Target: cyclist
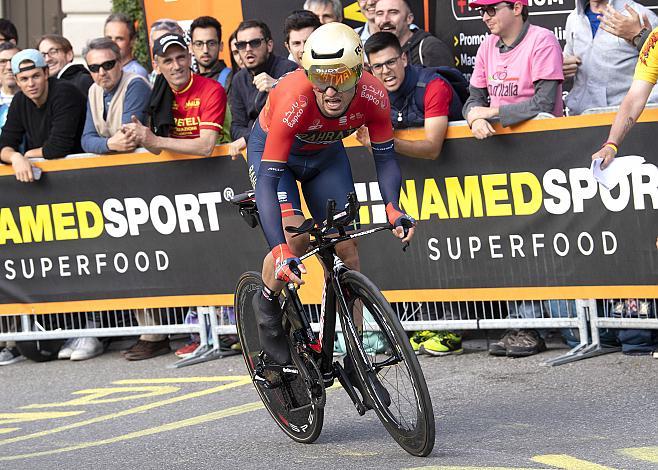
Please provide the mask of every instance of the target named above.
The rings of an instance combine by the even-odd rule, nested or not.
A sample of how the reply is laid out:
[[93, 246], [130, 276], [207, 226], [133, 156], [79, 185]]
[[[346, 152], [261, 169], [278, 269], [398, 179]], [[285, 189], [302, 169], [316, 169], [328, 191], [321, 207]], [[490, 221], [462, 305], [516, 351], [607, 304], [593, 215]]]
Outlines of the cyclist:
[[[271, 250], [264, 260], [262, 274], [264, 284], [262, 294], [254, 297], [254, 307], [258, 320], [258, 329], [266, 360], [281, 365], [291, 365], [292, 361], [282, 325], [282, 314], [277, 297], [286, 282], [303, 283], [301, 276], [306, 270], [298, 258], [308, 247], [308, 237], [286, 238], [282, 226], [299, 226], [304, 221], [297, 184], [299, 180], [312, 218], [319, 224], [326, 219], [326, 200], [333, 199], [342, 208], [354, 186], [349, 161], [341, 140], [364, 125], [368, 128], [381, 193], [385, 203], [388, 221], [394, 226], [393, 234], [405, 243], [413, 237], [415, 221], [401, 211], [398, 204], [401, 184], [400, 171], [393, 147], [393, 137], [387, 93], [378, 80], [363, 70], [363, 49], [358, 35], [343, 23], [329, 23], [320, 27], [310, 35], [305, 45], [300, 68], [282, 77], [271, 93], [250, 135], [247, 154], [250, 178], [254, 186], [261, 223]], [[355, 241], [345, 241], [336, 246], [337, 254], [347, 266], [358, 270], [359, 264]]]

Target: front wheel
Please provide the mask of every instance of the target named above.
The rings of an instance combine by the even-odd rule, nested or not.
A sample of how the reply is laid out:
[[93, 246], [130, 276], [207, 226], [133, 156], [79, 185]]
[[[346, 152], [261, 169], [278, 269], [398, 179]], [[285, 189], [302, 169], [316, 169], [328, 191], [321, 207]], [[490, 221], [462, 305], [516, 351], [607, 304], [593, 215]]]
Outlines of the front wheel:
[[[348, 343], [348, 349], [360, 378], [371, 396], [374, 409], [388, 432], [404, 450], [415, 456], [428, 456], [433, 449], [435, 438], [435, 421], [430, 396], [422, 370], [396, 314], [379, 290], [365, 275], [355, 271], [345, 271], [338, 280], [346, 303], [341, 303], [342, 314], [343, 331]], [[343, 320], [343, 316], [348, 316], [348, 321]], [[351, 323], [354, 328], [350, 328], [346, 323]]]
[[[313, 359], [305, 354], [297, 354], [295, 348], [291, 348], [291, 353], [299, 372], [298, 377], [275, 388], [267, 388], [257, 382], [253, 383], [264, 405], [281, 430], [292, 439], [301, 443], [311, 443], [318, 438], [322, 430], [324, 413], [324, 389], [321, 385], [321, 376]], [[253, 381], [258, 360], [258, 356], [262, 348], [258, 334], [256, 314], [252, 306], [253, 295], [261, 295], [262, 281], [261, 275], [255, 272], [247, 272], [241, 276], [236, 287], [234, 308], [236, 319], [237, 332], [241, 343], [243, 357]], [[292, 314], [284, 312], [283, 325], [290, 339], [294, 330], [290, 326], [299, 323], [286, 318]], [[315, 389], [321, 386], [321, 390]]]

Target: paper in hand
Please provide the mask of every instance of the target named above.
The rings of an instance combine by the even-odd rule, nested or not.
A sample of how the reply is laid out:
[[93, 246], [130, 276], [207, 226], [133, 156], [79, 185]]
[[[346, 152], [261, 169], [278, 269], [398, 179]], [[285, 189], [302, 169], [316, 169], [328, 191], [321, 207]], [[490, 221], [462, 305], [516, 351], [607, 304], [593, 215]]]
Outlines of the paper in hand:
[[614, 189], [619, 183], [622, 178], [626, 178], [635, 168], [641, 165], [645, 162], [645, 158], [640, 156], [632, 155], [629, 156], [617, 157], [613, 159], [605, 170], [601, 169], [602, 158], [598, 158], [592, 161], [591, 170], [595, 179], [608, 190]]

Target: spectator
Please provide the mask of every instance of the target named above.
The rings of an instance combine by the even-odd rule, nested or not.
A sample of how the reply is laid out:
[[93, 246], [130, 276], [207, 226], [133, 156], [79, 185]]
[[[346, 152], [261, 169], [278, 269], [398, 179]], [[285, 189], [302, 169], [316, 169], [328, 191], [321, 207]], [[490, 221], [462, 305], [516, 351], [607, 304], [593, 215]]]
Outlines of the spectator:
[[319, 19], [322, 25], [323, 24], [334, 22], [343, 22], [343, 8], [340, 0], [305, 0], [303, 7], [303, 9], [313, 12]]
[[74, 55], [71, 43], [65, 37], [55, 34], [46, 34], [39, 39], [37, 47], [43, 56], [48, 66], [49, 76], [59, 79], [71, 81], [81, 92], [86, 97], [89, 88], [93, 82], [88, 70], [81, 64], [73, 64], [73, 59]]
[[[194, 20], [190, 26], [191, 44], [191, 50], [199, 69], [199, 74], [204, 77], [214, 80], [221, 84], [227, 94], [229, 93], [233, 72], [219, 56], [223, 48], [221, 24], [215, 18], [207, 16], [202, 16]], [[222, 132], [216, 144], [231, 143], [230, 131], [231, 121], [231, 114], [229, 109], [227, 109], [222, 127]]]
[[286, 73], [296, 69], [298, 64], [273, 54], [274, 45], [269, 27], [264, 23], [258, 20], [246, 20], [239, 25], [236, 31], [236, 46], [246, 67], [234, 76], [233, 83], [229, 99], [232, 115], [231, 134], [233, 141], [230, 145], [229, 152], [234, 158], [246, 147], [249, 135], [254, 122], [264, 105], [269, 92], [277, 79]]
[[318, 28], [321, 24], [317, 16], [313, 13], [307, 10], [295, 10], [285, 19], [284, 24], [285, 46], [290, 54], [288, 58], [301, 66], [301, 60], [305, 44], [307, 39], [314, 30]]
[[[123, 127], [129, 139], [134, 139], [138, 145], [146, 147], [150, 152], [157, 154], [164, 150], [176, 153], [210, 156], [221, 131], [226, 111], [226, 95], [222, 86], [216, 81], [191, 73], [191, 55], [182, 35], [166, 34], [155, 41], [152, 51], [166, 88], [153, 91], [151, 97], [151, 124], [155, 133], [133, 116], [132, 122]], [[125, 359], [133, 361], [147, 359], [170, 352], [168, 337], [162, 335], [143, 335], [136, 343], [124, 353]], [[139, 325], [156, 323], [148, 311], [142, 311], [137, 313]], [[164, 125], [170, 122], [174, 125]]]
[[0, 132], [6, 121], [9, 107], [14, 96], [19, 90], [16, 80], [11, 68], [11, 58], [21, 50], [11, 41], [0, 43], [0, 81], [1, 85], [0, 90]]
[[[561, 84], [563, 80], [561, 51], [557, 40], [552, 32], [529, 23], [528, 1], [504, 2], [497, 0], [475, 0], [470, 3], [471, 8], [477, 9], [492, 34], [487, 37], [478, 50], [470, 87], [471, 94], [464, 107], [464, 114], [476, 138], [483, 139], [496, 133], [488, 120], [499, 117], [503, 126], [509, 126], [532, 118], [541, 112], [550, 112], [556, 115], [562, 115]], [[545, 343], [538, 331], [529, 329], [508, 330], [499, 341], [490, 344], [489, 353], [493, 355], [503, 355], [513, 357], [523, 357], [536, 354], [546, 349]], [[542, 302], [524, 302], [509, 302], [509, 318], [537, 318], [543, 316]], [[508, 78], [517, 78], [511, 82]]]
[[[80, 140], [84, 124], [85, 106], [85, 98], [74, 85], [68, 82], [48, 77], [48, 67], [41, 53], [34, 49], [27, 49], [16, 54], [11, 60], [11, 66], [20, 90], [13, 99], [0, 140], [0, 158], [3, 162], [12, 164], [18, 180], [24, 182], [31, 182], [35, 179], [29, 158], [41, 157], [48, 159], [59, 158], [81, 151]], [[18, 149], [24, 143], [26, 151], [23, 155]]]
[[[454, 108], [454, 120], [461, 119], [461, 102], [450, 84], [433, 69], [409, 64], [397, 38], [393, 33], [379, 32], [371, 36], [365, 44], [365, 49], [373, 75], [381, 81], [388, 92], [389, 100], [391, 104], [391, 121], [394, 128], [424, 127], [426, 137], [422, 140], [410, 140], [394, 138], [395, 152], [411, 157], [429, 159], [436, 159], [439, 155], [447, 132], [450, 110]], [[363, 139], [367, 131], [362, 127], [357, 134], [363, 146], [369, 146], [369, 139]]]
[[18, 39], [18, 35], [17, 30], [14, 24], [10, 21], [4, 18], [0, 18], [0, 43], [9, 42], [14, 43], [12, 44], [17, 45]]
[[358, 0], [359, 7], [361, 12], [366, 19], [366, 22], [361, 26], [354, 28], [359, 35], [363, 45], [371, 35], [379, 31], [379, 29], [375, 22], [375, 7], [378, 0]]
[[[642, 28], [637, 11], [645, 17], [654, 26], [658, 26], [658, 17], [645, 7], [631, 0], [577, 0], [576, 7], [568, 16], [565, 30], [566, 44], [564, 50], [564, 64], [563, 69], [565, 78], [574, 77], [574, 83], [566, 99], [566, 105], [572, 115], [580, 114], [587, 109], [597, 107], [618, 106], [631, 85], [633, 73], [641, 46], [640, 40], [643, 31], [648, 31], [652, 28]], [[624, 7], [633, 14], [623, 15], [619, 12], [619, 23], [611, 21], [611, 30], [616, 31], [616, 25], [626, 20], [635, 27], [629, 34], [627, 41], [623, 41], [606, 30], [605, 22], [600, 24], [600, 15], [604, 14], [608, 8], [612, 9], [617, 8], [622, 9]], [[654, 102], [658, 101], [658, 88], [652, 94], [649, 101]], [[635, 37], [635, 45], [631, 44]]]
[[222, 32], [221, 25], [215, 18], [207, 16], [203, 16], [195, 19], [190, 26], [191, 46], [191, 50], [196, 60], [200, 75], [209, 78], [218, 82], [223, 86], [227, 94], [229, 93], [233, 72], [219, 56], [223, 49]]
[[[416, 158], [435, 159], [439, 156], [448, 127], [449, 114], [452, 109], [456, 119], [461, 119], [461, 101], [447, 81], [433, 69], [409, 64], [407, 57], [403, 52], [398, 39], [394, 34], [387, 32], [376, 32], [367, 40], [364, 47], [373, 75], [382, 82], [387, 91], [391, 105], [391, 121], [394, 128], [424, 127], [426, 137], [421, 140], [408, 140], [394, 137], [394, 145], [397, 153]], [[442, 356], [463, 353], [461, 336], [449, 331], [422, 331], [414, 335], [411, 340], [412, 347], [416, 352], [436, 356]], [[357, 132], [357, 138], [363, 146], [370, 147], [370, 141], [366, 127], [361, 127]], [[419, 308], [425, 307], [420, 303]]]
[[[149, 40], [149, 50], [152, 51], [155, 41], [163, 35], [167, 33], [171, 33], [185, 36], [185, 33], [176, 20], [165, 18], [159, 19], [153, 22], [150, 29]], [[153, 85], [158, 74], [156, 58], [152, 55], [152, 66], [153, 70], [149, 76], [149, 81]]]
[[442, 41], [429, 33], [419, 28], [412, 29], [414, 17], [407, 0], [379, 0], [375, 7], [375, 23], [379, 31], [390, 32], [397, 36], [403, 50], [408, 56], [410, 63], [414, 65], [433, 66], [455, 66], [454, 57], [447, 45]]
[[[501, 2], [497, 0], [475, 0], [470, 3], [471, 8], [477, 9], [491, 32], [478, 49], [476, 61], [470, 83], [470, 96], [465, 105], [463, 113], [476, 138], [484, 140], [496, 133], [489, 121], [499, 117], [502, 126], [506, 127], [530, 119], [543, 112], [559, 116], [563, 115], [562, 90], [562, 53], [556, 38], [550, 30], [528, 23], [528, 0], [518, 0], [514, 2]], [[519, 77], [511, 81], [506, 77]]]
[[[137, 139], [137, 143], [145, 147], [153, 153], [158, 154], [163, 150], [179, 153], [208, 156], [212, 154], [218, 135], [221, 131], [226, 109], [226, 94], [222, 86], [215, 81], [195, 74], [190, 69], [191, 55], [182, 36], [175, 34], [168, 34], [155, 41], [153, 52], [167, 87], [161, 94], [161, 106], [150, 115], [152, 130], [134, 118], [131, 123], [123, 127], [129, 134]], [[151, 96], [151, 104], [158, 94], [155, 89]], [[174, 122], [170, 127], [162, 126], [163, 122]], [[192, 120], [195, 124], [190, 126]]]
[[91, 72], [94, 83], [89, 90], [86, 119], [82, 140], [82, 147], [88, 153], [105, 154], [113, 152], [133, 152], [136, 147], [136, 141], [128, 139], [125, 133], [121, 132], [122, 125], [130, 123], [133, 115], [142, 122], [146, 122], [146, 110], [149, 102], [150, 88], [146, 79], [140, 75], [127, 71], [122, 67], [120, 47], [111, 38], [98, 38], [89, 42], [82, 53]]
[[104, 29], [104, 35], [116, 43], [120, 49], [121, 57], [120, 64], [125, 72], [130, 72], [148, 79], [148, 72], [134, 57], [133, 52], [135, 41], [137, 36], [134, 23], [128, 16], [123, 13], [113, 13], [106, 19]]
[[240, 51], [237, 48], [235, 44], [237, 40], [236, 37], [237, 31], [234, 31], [229, 38], [229, 44], [231, 55], [231, 67], [235, 74], [240, 69], [244, 68], [244, 63], [240, 55]]

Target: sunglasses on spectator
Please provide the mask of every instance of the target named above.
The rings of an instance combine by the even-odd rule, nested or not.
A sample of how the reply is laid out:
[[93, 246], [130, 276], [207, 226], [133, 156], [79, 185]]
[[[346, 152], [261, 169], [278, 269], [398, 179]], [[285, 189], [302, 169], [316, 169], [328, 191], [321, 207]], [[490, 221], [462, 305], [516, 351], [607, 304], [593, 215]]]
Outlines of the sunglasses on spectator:
[[108, 71], [114, 68], [117, 62], [116, 58], [115, 60], [110, 60], [102, 63], [100, 64], [89, 64], [88, 67], [91, 73], [98, 73], [102, 67], [105, 71]]
[[395, 57], [390, 59], [382, 63], [371, 64], [370, 67], [373, 73], [378, 73], [382, 72], [384, 66], [386, 66], [389, 70], [394, 66], [395, 66], [401, 56], [397, 56]]
[[490, 18], [496, 16], [497, 11], [505, 7], [514, 8], [514, 5], [509, 3], [505, 3], [496, 5], [491, 5], [484, 7], [478, 8], [477, 10], [480, 16], [484, 17], [485, 12]]
[[259, 48], [266, 39], [264, 38], [257, 38], [247, 41], [239, 41], [235, 42], [235, 47], [239, 50], [241, 51], [246, 49], [247, 45], [252, 49], [254, 49]]
[[215, 40], [210, 40], [204, 41], [198, 40], [192, 42], [192, 45], [194, 49], [198, 49], [200, 50], [204, 48], [206, 45], [209, 49], [217, 47], [219, 45], [219, 41]]
[[46, 56], [53, 58], [63, 50], [60, 48], [52, 48], [46, 52], [43, 52], [41, 53], [44, 58], [48, 57]]

